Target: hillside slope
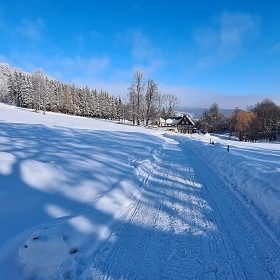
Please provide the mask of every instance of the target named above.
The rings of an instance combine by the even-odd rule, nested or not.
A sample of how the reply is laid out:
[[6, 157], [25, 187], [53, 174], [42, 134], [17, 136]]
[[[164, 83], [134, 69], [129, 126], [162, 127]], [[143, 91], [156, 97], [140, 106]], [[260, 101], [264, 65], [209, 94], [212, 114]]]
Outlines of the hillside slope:
[[[191, 278], [200, 279], [280, 279], [280, 256], [279, 240], [275, 237], [279, 231], [278, 219], [272, 216], [279, 197], [275, 185], [268, 180], [270, 191], [260, 192], [258, 199], [267, 202], [266, 198], [277, 198], [267, 213], [264, 206], [256, 204], [257, 200], [250, 190], [245, 198], [241, 185], [252, 186], [251, 176], [255, 176], [254, 186], [264, 186], [262, 172], [258, 178], [252, 170], [249, 176], [242, 172], [239, 180], [231, 179], [238, 173], [225, 166], [226, 162], [242, 164], [247, 154], [247, 163], [256, 163], [258, 153], [251, 148], [232, 147], [229, 153], [222, 144], [209, 145], [208, 138], [203, 139], [198, 135], [189, 137], [136, 127], [119, 125], [112, 122], [48, 113], [46, 115], [0, 104], [0, 202], [1, 206], [0, 261], [1, 279], [183, 279]], [[258, 170], [270, 170], [275, 180], [279, 174], [277, 159], [279, 151], [275, 149], [274, 156], [267, 156], [267, 169], [258, 166]], [[264, 223], [266, 213], [271, 219]]]

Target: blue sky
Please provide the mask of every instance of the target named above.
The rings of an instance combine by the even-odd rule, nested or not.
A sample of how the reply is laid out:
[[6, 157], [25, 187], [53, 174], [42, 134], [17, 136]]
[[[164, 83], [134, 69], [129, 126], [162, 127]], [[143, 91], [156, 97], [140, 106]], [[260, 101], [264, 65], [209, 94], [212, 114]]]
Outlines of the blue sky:
[[111, 94], [125, 96], [135, 70], [142, 70], [148, 78], [152, 78], [157, 82], [162, 93], [171, 93], [179, 97], [181, 106], [196, 107], [209, 107], [213, 102], [217, 102], [220, 108], [244, 108], [268, 97], [280, 105], [280, 1], [274, 0], [204, 0], [185, 0], [161, 1], [157, 0], [127, 1], [102, 0], [104, 1], [29, 0], [21, 1], [10, 0], [0, 2], [0, 61], [32, 73], [40, 67], [45, 74], [62, 81], [92, 88], [107, 90]]

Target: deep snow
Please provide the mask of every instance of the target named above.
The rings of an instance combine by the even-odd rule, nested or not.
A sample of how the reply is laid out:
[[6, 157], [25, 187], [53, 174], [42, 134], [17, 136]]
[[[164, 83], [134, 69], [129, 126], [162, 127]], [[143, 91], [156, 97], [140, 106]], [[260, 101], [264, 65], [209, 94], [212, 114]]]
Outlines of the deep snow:
[[[280, 143], [243, 143], [211, 135], [180, 135], [104, 121], [50, 113], [44, 114], [0, 104], [0, 202], [1, 206], [0, 259], [0, 279], [140, 279], [217, 278], [256, 279], [260, 277], [273, 280], [280, 276], [279, 252], [280, 226]], [[230, 145], [230, 151], [225, 150]]]
[[[191, 142], [193, 149], [196, 150], [203, 160], [208, 163], [219, 176], [223, 177], [225, 181], [229, 182], [232, 190], [238, 195], [242, 196], [241, 200], [250, 208], [253, 207], [255, 208], [253, 212], [261, 218], [262, 222], [272, 229], [275, 227], [274, 236], [280, 241], [279, 231], [280, 227], [280, 143], [270, 143], [266, 142], [258, 143], [242, 142], [235, 140], [228, 140], [226, 136], [200, 135], [191, 135], [191, 139], [196, 140]], [[227, 150], [229, 145], [229, 153]], [[209, 143], [216, 143], [213, 145]]]

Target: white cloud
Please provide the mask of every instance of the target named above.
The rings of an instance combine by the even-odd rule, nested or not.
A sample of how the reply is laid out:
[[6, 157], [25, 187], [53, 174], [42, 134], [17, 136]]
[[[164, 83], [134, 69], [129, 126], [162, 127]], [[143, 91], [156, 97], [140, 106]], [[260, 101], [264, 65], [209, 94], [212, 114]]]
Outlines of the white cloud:
[[8, 57], [4, 57], [3, 58], [0, 53], [0, 58], [2, 57], [2, 61], [6, 61], [13, 67], [17, 67], [21, 68], [25, 71], [32, 73], [36, 71], [36, 69], [41, 68], [46, 75], [62, 82], [74, 83], [80, 86], [92, 85], [94, 83], [91, 81], [97, 81], [102, 80], [103, 76], [108, 76], [111, 70], [111, 63], [110, 58], [105, 56], [99, 57], [90, 57], [88, 58], [79, 56], [71, 57], [61, 55], [57, 54], [58, 55], [49, 56], [47, 60], [45, 56], [34, 53], [28, 52], [23, 53], [15, 52], [11, 52]]
[[34, 20], [26, 19], [22, 19], [20, 25], [17, 29], [20, 34], [33, 40], [40, 40], [42, 39], [42, 35], [45, 29], [45, 24], [42, 18], [39, 17]]
[[161, 68], [165, 65], [165, 61], [163, 59], [160, 55], [160, 48], [155, 46], [150, 38], [140, 29], [132, 29], [127, 31], [123, 34], [117, 34], [116, 39], [117, 44], [128, 47], [132, 62], [133, 66], [132, 73], [136, 69], [142, 69], [147, 75], [151, 75]]
[[259, 27], [259, 19], [256, 17], [249, 14], [241, 13], [234, 13], [224, 12], [220, 18], [220, 24], [221, 28], [220, 35], [220, 46], [219, 50], [220, 54], [223, 58], [229, 59], [233, 58], [238, 55], [239, 52], [242, 48], [244, 41], [248, 39], [249, 36], [254, 36], [258, 33]]
[[199, 47], [201, 55], [197, 60], [196, 67], [198, 68], [204, 68], [211, 67], [221, 62], [226, 62], [235, 59], [240, 53], [243, 50], [245, 42], [250, 38], [254, 38], [258, 34], [260, 27], [260, 22], [259, 17], [244, 13], [237, 13], [223, 12], [221, 16], [212, 21], [211, 25], [207, 27], [202, 27], [195, 30], [194, 35], [195, 41]]
[[[65, 57], [60, 57], [59, 59], [55, 58], [49, 63], [48, 68], [50, 72], [54, 69], [60, 69], [61, 77], [56, 77], [64, 81], [65, 77], [71, 77], [72, 81], [67, 82], [73, 82], [80, 86], [86, 86], [86, 85], [90, 86], [94, 80], [98, 80], [103, 74], [103, 73], [107, 71], [110, 66], [110, 57], [97, 57], [85, 58], [77, 56], [73, 58]], [[59, 65], [58, 66], [57, 61], [60, 61]]]
[[132, 50], [131, 48], [132, 57], [136, 60], [142, 61], [143, 60], [149, 59], [154, 56], [154, 51], [148, 40], [148, 38], [144, 36], [143, 32], [140, 30], [134, 30], [131, 34]]

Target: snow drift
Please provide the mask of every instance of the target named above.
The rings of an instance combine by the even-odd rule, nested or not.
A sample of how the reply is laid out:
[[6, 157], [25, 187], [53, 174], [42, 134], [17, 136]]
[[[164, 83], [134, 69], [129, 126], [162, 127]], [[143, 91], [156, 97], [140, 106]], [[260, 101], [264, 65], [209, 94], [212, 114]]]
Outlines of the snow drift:
[[[209, 135], [194, 135], [190, 137], [193, 141], [188, 142], [200, 157], [219, 175], [223, 177], [226, 181], [230, 183], [232, 190], [237, 194], [242, 196], [242, 201], [247, 204], [247, 207], [253, 207], [257, 210], [257, 214], [262, 220], [262, 222], [276, 228], [276, 237], [280, 227], [280, 213], [279, 209], [280, 205], [280, 143], [249, 143], [230, 140], [226, 140], [221, 137], [207, 134]], [[214, 141], [214, 144], [209, 143]], [[229, 151], [227, 150], [229, 145]]]

